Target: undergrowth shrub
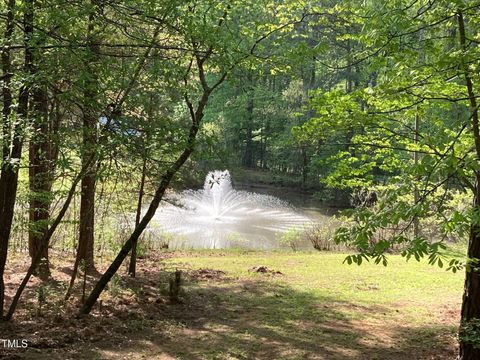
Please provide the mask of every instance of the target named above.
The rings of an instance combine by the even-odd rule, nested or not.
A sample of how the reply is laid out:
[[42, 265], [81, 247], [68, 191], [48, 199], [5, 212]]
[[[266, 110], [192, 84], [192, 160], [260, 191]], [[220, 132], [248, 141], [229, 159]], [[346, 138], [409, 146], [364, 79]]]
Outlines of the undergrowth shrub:
[[468, 321], [464, 321], [461, 325], [459, 336], [460, 341], [467, 343], [473, 346], [474, 348], [479, 349], [480, 347], [480, 319], [475, 318]]
[[321, 251], [327, 251], [340, 250], [341, 246], [332, 241], [336, 230], [340, 227], [341, 221], [334, 217], [330, 217], [321, 222], [305, 228], [303, 232], [303, 238], [312, 244], [315, 249]]
[[294, 251], [297, 251], [301, 246], [310, 245], [310, 244], [316, 249], [320, 251], [335, 251], [343, 249], [345, 247], [335, 243], [333, 238], [336, 230], [343, 224], [343, 226], [348, 219], [341, 219], [334, 217], [325, 217], [319, 222], [311, 224], [305, 225], [301, 228], [293, 227], [286, 232], [281, 234], [279, 238], [280, 243], [289, 247]]
[[302, 230], [295, 228], [297, 227], [293, 227], [286, 232], [281, 234], [280, 239], [279, 239], [281, 244], [288, 246], [294, 251], [297, 251], [300, 243], [302, 239]]

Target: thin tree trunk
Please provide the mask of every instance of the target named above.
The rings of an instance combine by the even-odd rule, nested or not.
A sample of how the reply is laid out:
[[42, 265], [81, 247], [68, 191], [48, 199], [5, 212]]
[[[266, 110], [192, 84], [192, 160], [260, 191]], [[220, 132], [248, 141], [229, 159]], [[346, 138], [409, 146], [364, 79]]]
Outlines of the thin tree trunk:
[[[419, 109], [417, 105], [414, 126], [415, 131], [414, 138], [415, 143], [418, 146], [420, 134], [420, 121]], [[420, 236], [420, 220], [418, 215], [415, 215], [413, 219], [413, 225], [414, 237]], [[416, 176], [414, 188], [414, 202], [416, 206], [419, 202], [420, 196], [418, 185], [419, 178], [420, 177]], [[425, 62], [425, 51], [421, 48], [417, 62], [422, 66]], [[414, 164], [417, 168], [420, 158], [420, 153], [415, 149], [414, 156]], [[423, 39], [423, 32], [421, 29], [418, 34], [418, 42], [421, 43]], [[424, 5], [424, 0], [420, 0], [420, 6], [423, 7]]]
[[[84, 88], [82, 109], [83, 115], [83, 144], [82, 163], [95, 156], [96, 150], [97, 135], [96, 132], [98, 115], [96, 111], [97, 85], [97, 79], [93, 65], [98, 57], [98, 49], [94, 42], [95, 20], [96, 22], [96, 1], [92, 0], [93, 9], [89, 15], [87, 33], [87, 51], [88, 55], [85, 62], [86, 70], [86, 77]], [[95, 205], [96, 165], [95, 162], [89, 166], [81, 184], [80, 214], [79, 225], [79, 240], [76, 259], [77, 263], [84, 261], [86, 271], [94, 271], [94, 237]]]
[[264, 134], [264, 126], [262, 126], [260, 130], [260, 148], [259, 150], [260, 154], [259, 159], [260, 163], [259, 166], [263, 169], [264, 169], [265, 161], [265, 152], [264, 141], [265, 143]]
[[309, 169], [308, 162], [308, 157], [306, 147], [302, 146], [301, 150], [302, 160], [302, 188], [305, 189], [307, 184], [308, 174]]
[[[461, 314], [462, 325], [476, 319], [480, 319], [480, 267], [474, 262], [472, 262], [466, 272], [463, 298]], [[475, 143], [476, 159], [480, 162], [480, 134], [478, 108], [472, 79], [467, 66], [462, 64], [469, 101], [473, 135]], [[471, 225], [468, 250], [468, 259], [472, 260], [476, 260], [480, 259], [480, 226], [478, 219], [474, 218]], [[460, 330], [460, 337], [459, 360], [475, 360], [480, 359], [480, 349], [473, 346], [471, 342], [465, 340], [463, 327]], [[461, 10], [458, 10], [457, 18], [458, 22], [459, 38], [462, 51], [467, 51], [465, 25], [463, 14]], [[479, 213], [480, 209], [480, 172], [476, 169], [476, 180], [473, 205], [475, 214]]]
[[84, 63], [86, 73], [83, 91], [82, 118], [83, 123], [82, 132], [82, 167], [85, 171], [84, 175], [81, 180], [81, 184], [79, 222], [79, 236], [74, 265], [69, 285], [64, 299], [68, 299], [73, 288], [80, 264], [84, 263], [84, 271], [92, 272], [95, 271], [94, 262], [94, 248], [95, 192], [97, 161], [91, 159], [96, 159], [96, 151], [97, 133], [96, 128], [97, 124], [96, 107], [97, 81], [94, 69], [92, 67], [97, 58], [98, 48], [93, 43], [94, 37], [96, 10], [96, 0], [91, 0], [92, 9], [88, 18], [86, 48], [88, 55]]
[[[145, 182], [146, 174], [146, 170], [147, 156], [145, 153], [144, 155], [142, 167], [142, 173], [139, 191], [138, 196], [138, 201], [137, 205], [135, 223], [135, 227], [138, 227], [141, 219], [141, 211], [143, 199]], [[138, 239], [135, 239], [132, 244], [132, 247], [129, 268], [128, 272], [130, 276], [135, 277], [136, 275], [136, 267], [137, 251], [137, 247]]]
[[246, 110], [247, 114], [246, 135], [246, 141], [244, 159], [244, 165], [249, 168], [254, 168], [253, 140], [253, 111], [254, 107], [253, 94], [247, 101]]
[[[414, 140], [416, 144], [418, 144], [419, 138], [420, 118], [418, 114], [418, 110], [417, 109], [417, 114], [415, 116], [415, 129]], [[420, 224], [418, 215], [415, 215], [413, 219], [413, 223], [414, 237], [418, 237], [420, 233]], [[417, 182], [418, 178], [417, 176], [414, 187], [414, 204], [417, 205], [419, 201], [420, 197], [420, 196]], [[414, 162], [415, 166], [417, 166], [419, 161], [419, 152], [415, 150], [414, 155]]]

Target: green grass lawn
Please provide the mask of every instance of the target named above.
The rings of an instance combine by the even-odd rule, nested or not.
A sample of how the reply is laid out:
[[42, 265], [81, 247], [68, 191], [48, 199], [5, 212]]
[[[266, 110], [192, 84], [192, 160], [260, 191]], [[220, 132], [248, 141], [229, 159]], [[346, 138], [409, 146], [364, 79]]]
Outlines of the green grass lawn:
[[[224, 278], [205, 281], [187, 281], [185, 285], [185, 298], [205, 294], [206, 306], [213, 306], [219, 312], [211, 319], [206, 319], [208, 343], [223, 344], [212, 348], [205, 355], [203, 347], [196, 350], [199, 358], [262, 358], [262, 349], [272, 358], [379, 359], [427, 358], [450, 358], [454, 351], [456, 330], [463, 283], [463, 274], [454, 274], [422, 262], [408, 261], [398, 256], [390, 256], [388, 267], [366, 263], [360, 266], [343, 264], [344, 253], [294, 252], [197, 251], [177, 255], [166, 262], [167, 270], [181, 269], [187, 272], [202, 269], [224, 270]], [[263, 266], [283, 274], [256, 273], [248, 270], [256, 266]], [[218, 314], [226, 318], [219, 322]]]
[[[0, 329], [12, 338], [27, 338], [33, 345], [24, 350], [4, 353], [20, 359], [159, 359], [212, 360], [289, 359], [358, 360], [453, 359], [456, 352], [456, 338], [463, 283], [463, 274], [449, 272], [416, 260], [408, 262], [398, 256], [391, 256], [387, 267], [365, 263], [360, 266], [343, 264], [345, 254], [329, 252], [256, 251], [224, 250], [204, 251], [170, 252], [139, 259], [137, 277], [133, 279], [123, 272], [116, 275], [89, 316], [79, 320], [71, 319], [78, 306], [78, 292], [69, 303], [62, 302], [63, 291], [70, 277], [63, 272], [65, 259], [52, 257], [54, 281], [42, 316], [34, 316], [37, 304], [34, 287], [28, 290], [25, 302], [14, 322]], [[183, 284], [179, 303], [169, 302], [168, 281], [176, 269], [183, 270]], [[260, 265], [270, 270], [264, 274], [250, 270]], [[20, 261], [17, 268], [21, 271], [23, 265]]]

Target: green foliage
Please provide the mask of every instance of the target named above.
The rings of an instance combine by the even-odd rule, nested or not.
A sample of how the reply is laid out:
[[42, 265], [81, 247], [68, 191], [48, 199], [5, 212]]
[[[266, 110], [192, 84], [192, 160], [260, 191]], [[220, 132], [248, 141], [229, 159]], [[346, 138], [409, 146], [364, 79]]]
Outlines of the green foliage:
[[322, 251], [339, 250], [339, 246], [335, 246], [334, 237], [336, 231], [339, 227], [341, 223], [347, 223], [349, 219], [345, 218], [329, 217], [319, 221], [311, 226], [307, 226], [304, 230], [303, 236], [305, 240], [312, 244], [315, 249]]
[[280, 243], [289, 247], [294, 251], [297, 251], [298, 247], [298, 243], [301, 238], [301, 230], [298, 229], [294, 227], [292, 227], [292, 228], [285, 232], [281, 234], [279, 239]]
[[119, 295], [123, 290], [125, 286], [125, 285], [124, 281], [120, 275], [116, 274], [112, 277], [112, 278], [109, 283], [108, 290], [112, 297], [115, 297]]
[[[144, 205], [192, 139], [190, 129], [200, 128], [193, 155], [176, 180], [174, 187], [193, 186], [212, 168], [234, 166], [261, 169], [269, 182], [321, 189], [324, 198], [332, 198], [338, 206], [355, 205], [346, 215], [350, 218], [335, 231], [334, 242], [357, 252], [345, 258], [347, 264], [371, 262], [386, 265], [388, 253], [399, 253], [407, 260], [422, 260], [454, 272], [464, 268], [470, 271], [478, 268], [478, 259], [449, 259], [445, 242], [464, 239], [469, 229], [480, 224], [480, 210], [478, 206], [479, 136], [473, 115], [477, 110], [480, 54], [478, 4], [470, 0], [422, 2], [329, 1], [322, 3], [303, 1], [241, 0], [187, 2], [183, 1], [69, 2], [52, 0], [45, 6], [35, 6], [33, 33], [26, 50], [21, 26], [27, 3], [16, 2], [11, 46], [1, 39], [3, 55], [11, 55], [13, 71], [8, 87], [12, 95], [29, 88], [33, 110], [41, 92], [45, 92], [46, 118], [60, 119], [57, 131], [46, 129], [37, 113], [31, 111], [27, 119], [16, 113], [20, 101], [13, 98], [12, 115], [1, 117], [2, 165], [20, 166], [20, 189], [16, 204], [14, 230], [19, 234], [12, 246], [26, 247], [26, 231], [38, 234], [52, 221], [47, 220], [26, 226], [30, 201], [49, 202], [55, 215], [87, 153], [95, 153], [97, 248], [117, 251], [130, 229], [122, 219], [135, 213], [142, 171], [146, 179]], [[26, 182], [28, 162], [6, 156], [18, 132], [25, 144], [35, 144], [46, 134], [58, 149], [58, 159], [53, 160], [48, 174], [54, 182], [50, 192], [36, 191]], [[307, 236], [316, 248], [330, 247], [331, 230], [338, 224], [327, 224], [303, 235], [296, 228], [284, 234], [280, 240], [296, 250], [298, 239]], [[77, 202], [63, 225], [69, 248], [75, 245]], [[364, 190], [376, 194], [377, 202], [357, 204], [347, 203]], [[457, 22], [461, 13], [466, 19], [466, 44], [459, 43]], [[31, 55], [34, 63], [23, 66], [25, 55]], [[166, 235], [161, 246], [167, 246], [170, 238]], [[86, 126], [87, 118], [99, 121]], [[209, 105], [196, 111], [198, 103]], [[139, 256], [148, 247], [139, 246]], [[339, 193], [348, 195], [339, 202]], [[0, 8], [6, 14], [6, 2]], [[91, 135], [92, 141], [81, 141]]]
[[[377, 192], [379, 200], [375, 206], [358, 208], [350, 212], [353, 223], [340, 228], [335, 235], [336, 241], [356, 249], [358, 254], [347, 257], [345, 262], [358, 264], [371, 259], [376, 263], [387, 264], [386, 252], [399, 251], [407, 260], [427, 258], [429, 263], [455, 271], [461, 268], [462, 260], [445, 260], [445, 240], [464, 239], [470, 225], [478, 223], [478, 208], [471, 207], [471, 191], [479, 163], [474, 147], [475, 133], [469, 130], [470, 114], [465, 84], [458, 76], [457, 69], [478, 55], [478, 48], [470, 46], [463, 50], [451, 30], [456, 28], [455, 18], [458, 7], [468, 9], [469, 4], [440, 3], [423, 11], [420, 4], [405, 5], [402, 1], [379, 5], [368, 3], [362, 9], [350, 4], [358, 17], [349, 15], [353, 31], [336, 36], [337, 47], [342, 42], [348, 42], [347, 54], [337, 68], [347, 71], [345, 79], [339, 78], [328, 88], [311, 91], [310, 103], [316, 114], [300, 126], [293, 127], [293, 135], [302, 141], [320, 140], [333, 148], [330, 154], [323, 153], [314, 157], [313, 164], [326, 172], [320, 179], [327, 187], [355, 190], [365, 188]], [[478, 34], [478, 20], [467, 24], [467, 34]], [[415, 221], [421, 225], [421, 232], [416, 234], [413, 230]], [[474, 14], [465, 10], [470, 20]], [[445, 38], [438, 34], [448, 34]]]
[[471, 345], [476, 349], [480, 348], [480, 319], [475, 318], [468, 321], [462, 322], [459, 334], [459, 339], [464, 342]]

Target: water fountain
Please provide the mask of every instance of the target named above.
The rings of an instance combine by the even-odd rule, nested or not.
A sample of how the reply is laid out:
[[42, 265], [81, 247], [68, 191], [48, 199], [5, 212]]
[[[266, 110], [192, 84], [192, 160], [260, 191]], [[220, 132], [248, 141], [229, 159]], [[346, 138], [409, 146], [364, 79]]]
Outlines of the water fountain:
[[293, 227], [300, 227], [310, 222], [309, 218], [301, 214], [286, 202], [272, 196], [237, 190], [233, 189], [229, 171], [211, 171], [207, 176], [202, 190], [188, 190], [172, 196], [168, 200], [169, 204], [160, 207], [152, 220], [150, 231], [171, 234], [169, 248], [228, 248], [232, 247], [266, 249], [280, 247], [279, 234], [287, 231]]

